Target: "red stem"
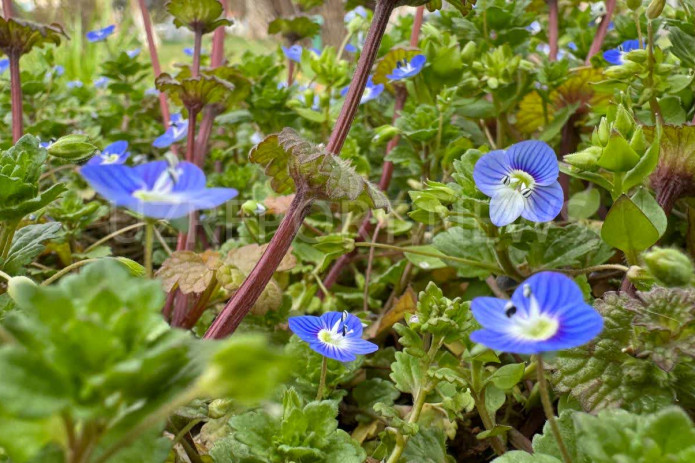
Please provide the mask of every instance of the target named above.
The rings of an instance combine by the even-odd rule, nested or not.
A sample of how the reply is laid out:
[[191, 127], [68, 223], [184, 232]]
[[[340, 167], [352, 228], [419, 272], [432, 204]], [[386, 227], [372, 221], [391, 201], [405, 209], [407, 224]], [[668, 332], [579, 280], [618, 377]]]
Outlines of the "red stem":
[[[217, 67], [221, 65], [224, 59], [224, 51], [225, 31], [225, 27], [218, 27], [213, 33], [212, 47], [211, 54], [211, 67], [213, 68]], [[228, 0], [220, 0], [223, 6], [225, 18], [227, 16], [228, 10]]]
[[294, 75], [295, 63], [291, 60], [288, 59], [288, 72], [287, 83], [288, 87], [292, 86], [293, 82]]
[[201, 29], [196, 29], [194, 33], [194, 38], [193, 61], [191, 71], [191, 75], [195, 78], [199, 76], [200, 70], [201, 55], [202, 43], [202, 37], [203, 33]]
[[23, 136], [23, 107], [21, 81], [19, 61], [21, 56], [18, 51], [11, 51], [8, 56], [10, 69], [11, 89], [12, 130], [13, 143], [15, 143]]
[[374, 61], [378, 52], [380, 44], [396, 2], [392, 0], [379, 0], [376, 5], [372, 22], [350, 86], [342, 109], [326, 147], [328, 152], [336, 154], [340, 153], [355, 116]]
[[593, 41], [586, 58], [585, 64], [589, 66], [591, 57], [600, 51], [607, 32], [608, 26], [611, 20], [616, 4], [616, 0], [606, 0], [606, 13], [603, 17], [600, 23]]
[[[308, 195], [304, 185], [298, 184], [296, 193], [287, 213], [273, 236], [261, 258], [239, 289], [230, 300], [205, 334], [205, 338], [219, 339], [232, 334], [255, 303], [285, 255], [311, 208], [312, 198]], [[374, 62], [391, 13], [396, 3], [396, 0], [381, 0], [377, 2], [374, 17], [347, 96], [327, 146], [328, 152], [338, 154], [343, 145], [353, 121], [372, 66]]]
[[5, 19], [9, 19], [13, 16], [12, 11], [12, 0], [2, 0], [4, 17]]
[[[138, 2], [142, 15], [143, 22], [145, 29], [150, 57], [154, 73], [156, 79], [161, 73], [161, 69], [153, 33], [151, 19], [144, 0], [138, 0]], [[166, 97], [165, 92], [160, 92], [159, 95], [160, 109], [165, 127], [168, 128], [170, 125], [170, 114]]]
[[549, 9], [549, 30], [548, 34], [549, 42], [549, 57], [550, 61], [556, 61], [558, 52], [558, 28], [559, 17], [557, 0], [547, 0]]
[[274, 272], [289, 249], [294, 238], [311, 208], [311, 201], [302, 188], [298, 189], [286, 215], [274, 235], [268, 247], [257, 264], [241, 286], [233, 296], [205, 334], [205, 338], [219, 339], [233, 333], [253, 306], [272, 277]]
[[[356, 249], [342, 256], [334, 263], [323, 281], [324, 287], [328, 289], [333, 286], [339, 277], [343, 269], [354, 257], [357, 253]], [[417, 8], [411, 32], [410, 43], [410, 47], [417, 47], [419, 42], [419, 37], [422, 25], [424, 14], [424, 5]], [[395, 123], [398, 118], [407, 98], [407, 90], [402, 86], [397, 86], [395, 90], [396, 94], [392, 123]], [[387, 190], [390, 184], [394, 167], [392, 162], [388, 161], [384, 161], [382, 165], [382, 173], [379, 184], [379, 188], [383, 191]], [[372, 216], [371, 211], [369, 211], [358, 229], [358, 234], [355, 241], [364, 241], [368, 236], [371, 223], [370, 222]], [[396, 136], [388, 142], [386, 149], [386, 156], [398, 145], [400, 137]], [[319, 298], [326, 296], [319, 290]]]

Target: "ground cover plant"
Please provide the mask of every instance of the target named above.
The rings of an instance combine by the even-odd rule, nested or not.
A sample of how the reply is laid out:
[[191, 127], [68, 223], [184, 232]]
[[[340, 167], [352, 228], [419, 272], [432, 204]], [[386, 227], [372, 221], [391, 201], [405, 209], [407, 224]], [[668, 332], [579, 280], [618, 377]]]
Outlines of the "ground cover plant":
[[230, 48], [225, 31], [234, 21], [229, 0], [169, 0], [158, 19], [189, 31], [190, 47], [181, 47], [176, 66], [161, 66], [148, 4], [134, 3], [146, 31], [141, 44], [132, 19], [96, 23], [89, 29], [32, 22], [31, 12], [5, 0], [0, 25], [0, 103], [5, 115], [0, 121], [0, 461], [16, 463], [336, 463], [472, 463], [695, 463], [695, 99], [695, 6], [691, 1], [459, 0], [346, 2], [341, 45], [316, 45], [323, 25], [313, 14], [323, 1], [295, 0], [296, 14], [268, 22], [278, 47]]

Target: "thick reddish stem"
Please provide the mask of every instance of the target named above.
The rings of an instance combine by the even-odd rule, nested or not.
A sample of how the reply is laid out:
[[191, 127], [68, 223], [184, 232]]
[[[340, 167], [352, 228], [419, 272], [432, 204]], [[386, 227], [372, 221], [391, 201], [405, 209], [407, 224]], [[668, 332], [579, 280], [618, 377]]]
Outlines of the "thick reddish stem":
[[558, 24], [559, 20], [558, 5], [557, 0], [547, 0], [549, 9], [549, 29], [548, 33], [549, 45], [549, 57], [550, 61], [556, 61], [558, 53], [558, 32], [559, 28]]
[[606, 13], [603, 17], [599, 26], [584, 63], [589, 66], [591, 57], [600, 51], [607, 32], [608, 27], [612, 17], [612, 15], [616, 5], [616, 0], [606, 0]]
[[[144, 0], [138, 0], [139, 7], [141, 11], [142, 17], [147, 39], [149, 53], [154, 73], [156, 79], [161, 73], [161, 69], [153, 33], [151, 19]], [[160, 92], [159, 97], [160, 109], [165, 127], [168, 128], [170, 124], [170, 114], [165, 94]]]
[[295, 63], [291, 60], [288, 59], [288, 70], [287, 83], [288, 87], [292, 86], [294, 77]]
[[[211, 54], [211, 67], [215, 68], [221, 65], [224, 60], [224, 51], [225, 31], [225, 27], [218, 27], [213, 33], [212, 47]], [[225, 17], [227, 16], [228, 10], [228, 0], [220, 0], [223, 6]]]
[[198, 29], [194, 31], [194, 40], [193, 57], [193, 61], [191, 71], [192, 77], [198, 77], [200, 72], [201, 55], [202, 45], [202, 39], [203, 31]]
[[227, 304], [206, 333], [205, 338], [219, 339], [233, 333], [253, 306], [273, 275], [275, 271], [289, 249], [294, 238], [311, 208], [311, 201], [304, 190], [298, 189], [287, 213], [274, 235], [266, 250], [257, 264], [241, 286]]
[[417, 47], [419, 42], [419, 38], [420, 32], [422, 26], [424, 15], [424, 6], [419, 6], [416, 10], [414, 21], [412, 28], [410, 40], [410, 47]]
[[326, 147], [328, 152], [338, 154], [342, 148], [355, 116], [373, 64], [379, 49], [380, 44], [396, 2], [391, 0], [379, 0], [376, 5], [373, 20], [371, 25], [351, 83], [342, 109]]
[[12, 0], [2, 0], [4, 19], [9, 19], [13, 16], [12, 11]]
[[9, 60], [11, 85], [11, 99], [12, 121], [12, 132], [13, 142], [16, 143], [23, 134], [23, 107], [21, 81], [19, 63], [21, 55], [16, 51], [12, 51], [8, 56]]

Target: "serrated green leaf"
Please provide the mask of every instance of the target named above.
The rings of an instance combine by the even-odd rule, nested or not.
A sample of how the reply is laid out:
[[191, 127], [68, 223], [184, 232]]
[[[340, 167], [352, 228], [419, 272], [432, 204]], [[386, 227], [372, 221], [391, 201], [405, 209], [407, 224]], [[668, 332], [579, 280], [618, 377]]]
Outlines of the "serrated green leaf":
[[460, 227], [452, 227], [436, 235], [433, 240], [433, 245], [445, 255], [450, 256], [468, 259], [472, 261], [471, 265], [451, 261], [447, 261], [451, 266], [456, 268], [461, 276], [468, 277], [479, 277], [486, 278], [490, 273], [489, 264], [496, 262], [496, 258], [493, 244], [490, 239], [477, 229], [471, 229]]
[[320, 32], [321, 26], [317, 23], [307, 16], [285, 17], [277, 18], [270, 22], [268, 26], [268, 34], [282, 34], [291, 44], [305, 38], [309, 38], [315, 36]]
[[43, 242], [50, 240], [58, 236], [61, 229], [61, 224], [56, 222], [41, 224], [33, 224], [21, 228], [16, 232], [7, 257], [2, 266], [3, 270], [11, 275], [18, 274], [22, 269], [44, 250]]
[[217, 0], [170, 0], [166, 6], [167, 10], [174, 18], [174, 24], [178, 27], [186, 27], [195, 32], [198, 31], [204, 34], [212, 32], [218, 27], [231, 25], [234, 22], [223, 17], [224, 10], [222, 4]]
[[22, 55], [30, 52], [32, 48], [36, 47], [41, 48], [49, 44], [59, 45], [62, 39], [68, 38], [61, 25], [54, 23], [49, 25], [39, 24], [13, 18], [7, 19], [4, 17], [0, 19], [0, 47], [6, 54], [15, 53]]
[[170, 75], [166, 73], [162, 73], [156, 78], [155, 83], [157, 89], [168, 94], [174, 101], [178, 102], [190, 110], [199, 111], [205, 106], [214, 104], [225, 105], [228, 99], [233, 96], [235, 87], [232, 83], [214, 75], [210, 75], [204, 74], [197, 77], [180, 77], [174, 78]]

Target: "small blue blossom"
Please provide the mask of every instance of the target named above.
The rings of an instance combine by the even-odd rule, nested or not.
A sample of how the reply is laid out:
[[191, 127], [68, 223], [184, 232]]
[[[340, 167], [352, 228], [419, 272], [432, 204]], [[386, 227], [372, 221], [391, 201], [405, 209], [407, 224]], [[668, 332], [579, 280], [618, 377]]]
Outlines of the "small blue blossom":
[[109, 26], [96, 30], [87, 32], [86, 37], [89, 42], [96, 42], [105, 40], [109, 36], [113, 33], [115, 29], [115, 25], [109, 25]]
[[[360, 104], [363, 104], [375, 99], [383, 92], [384, 88], [384, 84], [374, 84], [371, 75], [368, 79], [365, 89], [360, 100]], [[349, 90], [349, 86], [345, 86], [340, 93], [342, 97], [346, 96]]]
[[344, 15], [344, 22], [347, 23], [351, 22], [354, 19], [358, 17], [364, 18], [366, 19], [368, 14], [366, 9], [362, 6], [358, 6]]
[[603, 53], [603, 58], [609, 63], [613, 65], [620, 65], [624, 63], [624, 55], [630, 51], [640, 49], [639, 43], [640, 42], [636, 39], [625, 41], [615, 49], [608, 50]]
[[132, 59], [136, 57], [140, 54], [141, 50], [140, 48], [136, 48], [136, 49], [126, 51], [127, 56]]
[[98, 88], [102, 88], [106, 86], [108, 83], [109, 79], [106, 77], [102, 76], [94, 80], [93, 83], [94, 87]]
[[293, 45], [289, 47], [282, 47], [283, 52], [286, 58], [292, 61], [299, 63], [301, 62], [302, 51], [302, 47], [299, 45]]
[[4, 73], [9, 67], [9, 59], [5, 58], [6, 59], [0, 59], [0, 74]]
[[358, 51], [357, 47], [352, 44], [347, 44], [345, 47], [345, 51], [349, 52], [350, 53], [355, 53]]
[[48, 141], [43, 141], [39, 143], [39, 146], [46, 149], [52, 145], [54, 143], [55, 139], [52, 139]]
[[238, 195], [237, 190], [226, 188], [207, 188], [205, 176], [201, 169], [189, 162], [181, 162], [172, 167], [165, 161], [155, 161], [133, 167], [121, 164], [99, 165], [86, 165], [80, 170], [81, 174], [95, 191], [117, 206], [122, 206], [146, 217], [161, 219], [173, 219], [185, 216], [196, 210], [215, 208]]
[[87, 164], [94, 165], [123, 164], [131, 153], [127, 151], [128, 147], [128, 142], [123, 140], [119, 140], [108, 145], [97, 155], [91, 158]]
[[[194, 54], [194, 48], [190, 47], [187, 47], [183, 49], [184, 54], [188, 56], [193, 56]], [[201, 56], [207, 54], [206, 50], [202, 49], [201, 50]]]
[[53, 72], [56, 76], [60, 77], [60, 76], [64, 75], [65, 69], [62, 65], [55, 65], [53, 68]]
[[147, 88], [144, 93], [146, 95], [153, 96], [157, 96], [161, 93], [154, 87], [149, 87], [151, 88]]
[[469, 336], [471, 340], [492, 349], [510, 353], [523, 354], [537, 354], [543, 352], [564, 350], [582, 345], [590, 341], [602, 331], [603, 320], [600, 314], [592, 307], [584, 302], [583, 293], [577, 284], [567, 276], [553, 272], [542, 272], [532, 276], [516, 289], [510, 300], [488, 297], [478, 297], [473, 300], [471, 308], [473, 315], [483, 329], [475, 331]]
[[528, 31], [533, 35], [537, 34], [538, 33], [542, 30], [540, 23], [538, 21], [534, 21], [527, 26], [526, 25], [526, 30]]
[[558, 181], [559, 167], [555, 152], [545, 142], [530, 140], [511, 145], [507, 150], [496, 150], [486, 154], [475, 163], [473, 175], [476, 186], [485, 194], [490, 197], [490, 217], [493, 224], [503, 226], [512, 223], [520, 216], [534, 222], [546, 222], [555, 218], [561, 211], [564, 199], [562, 189]]
[[81, 88], [84, 86], [83, 82], [82, 82], [78, 80], [74, 80], [66, 83], [67, 88], [72, 89], [77, 88]]
[[393, 80], [400, 80], [414, 76], [421, 72], [426, 62], [426, 57], [423, 55], [416, 55], [409, 60], [405, 59], [397, 61], [396, 66], [386, 77]]
[[354, 361], [357, 355], [369, 354], [377, 350], [378, 346], [361, 338], [363, 329], [360, 319], [354, 315], [347, 312], [327, 312], [319, 317], [315, 316], [299, 316], [289, 318], [289, 329], [302, 340], [308, 343], [310, 348], [325, 357], [344, 362]]
[[188, 129], [188, 119], [182, 119], [181, 114], [175, 114], [171, 116], [170, 126], [164, 134], [155, 139], [152, 145], [158, 148], [164, 148], [168, 147], [172, 144], [180, 141], [186, 138]]

